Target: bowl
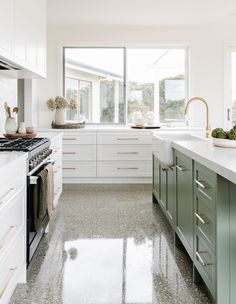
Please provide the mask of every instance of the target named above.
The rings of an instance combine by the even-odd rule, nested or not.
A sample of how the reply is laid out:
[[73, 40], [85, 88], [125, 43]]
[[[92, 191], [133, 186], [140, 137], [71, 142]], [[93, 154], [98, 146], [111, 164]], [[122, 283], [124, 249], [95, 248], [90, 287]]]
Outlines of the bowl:
[[219, 147], [232, 148], [236, 148], [236, 140], [224, 139], [216, 138], [212, 138], [212, 142], [214, 146]]

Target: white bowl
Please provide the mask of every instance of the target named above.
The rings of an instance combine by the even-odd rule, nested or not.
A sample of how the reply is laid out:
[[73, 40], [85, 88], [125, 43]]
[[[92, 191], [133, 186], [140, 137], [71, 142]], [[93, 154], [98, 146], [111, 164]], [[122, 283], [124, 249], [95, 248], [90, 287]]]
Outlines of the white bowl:
[[224, 139], [216, 138], [212, 138], [213, 145], [219, 147], [234, 148], [236, 148], [236, 140]]

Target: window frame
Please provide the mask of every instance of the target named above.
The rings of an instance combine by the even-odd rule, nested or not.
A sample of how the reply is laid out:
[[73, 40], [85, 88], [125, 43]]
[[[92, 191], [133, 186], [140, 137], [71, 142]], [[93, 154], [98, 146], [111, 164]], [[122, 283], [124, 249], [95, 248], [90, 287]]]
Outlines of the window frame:
[[[112, 46], [76, 45], [70, 46], [72, 45], [63, 45], [62, 48], [62, 87], [62, 91], [63, 97], [65, 94], [65, 50], [67, 49], [78, 48], [82, 49], [86, 48], [93, 49], [123, 49], [123, 68], [124, 78], [123, 76], [124, 81], [123, 88], [124, 92], [123, 96], [124, 110], [125, 108], [124, 119], [123, 123], [117, 122], [119, 123], [112, 122], [108, 123], [102, 122], [97, 123], [87, 122], [87, 125], [127, 125], [128, 121], [127, 104], [127, 65], [128, 67], [127, 58], [127, 49], [181, 49], [185, 50], [185, 97], [186, 95], [185, 101], [185, 105], [189, 97], [189, 61], [190, 63], [189, 56], [189, 46], [185, 45], [177, 45], [173, 46], [167, 45], [144, 45], [140, 46], [138, 45], [132, 46], [126, 45], [128, 46]], [[186, 126], [187, 122], [186, 117], [184, 121], [164, 123], [160, 123], [160, 125], [173, 124], [179, 126]]]

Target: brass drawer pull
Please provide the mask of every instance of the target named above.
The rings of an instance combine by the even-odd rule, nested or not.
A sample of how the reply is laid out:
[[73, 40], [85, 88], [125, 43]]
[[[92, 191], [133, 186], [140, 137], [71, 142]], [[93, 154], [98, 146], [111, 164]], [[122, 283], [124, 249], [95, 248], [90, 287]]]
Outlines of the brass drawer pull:
[[11, 188], [3, 194], [0, 198], [0, 204], [2, 204], [5, 197], [6, 197], [13, 191], [17, 190], [17, 188]]
[[12, 225], [12, 227], [11, 225], [5, 234], [0, 241], [0, 250], [3, 248], [10, 234], [16, 229], [17, 229], [17, 225]]
[[75, 170], [77, 168], [73, 167], [63, 167], [63, 170]]
[[183, 166], [180, 166], [176, 165], [176, 168], [180, 171], [187, 171], [188, 169]]
[[139, 154], [139, 152], [117, 152], [117, 154], [133, 154], [131, 155], [135, 154]]
[[13, 277], [15, 272], [17, 269], [17, 267], [13, 267], [15, 268], [10, 268], [6, 278], [6, 281], [0, 289], [0, 298], [1, 300], [9, 284]]
[[117, 138], [117, 140], [120, 140], [118, 141], [123, 140], [138, 140], [138, 138]]
[[63, 154], [68, 154], [73, 155], [71, 154], [76, 154], [76, 152], [63, 152]]
[[136, 167], [119, 167], [116, 169], [121, 170], [137, 170], [140, 168]]
[[206, 225], [210, 223], [206, 221], [196, 212], [194, 212], [195, 215], [198, 220], [204, 225]]
[[76, 140], [76, 138], [63, 138], [63, 140]]
[[209, 266], [207, 265], [212, 265], [212, 263], [206, 263], [202, 257], [201, 257], [200, 253], [206, 253], [204, 252], [200, 252], [196, 251], [196, 255], [197, 259], [202, 265], [204, 267]]
[[197, 180], [198, 179], [195, 179], [195, 183], [200, 187], [203, 189], [208, 189], [209, 187], [209, 186], [206, 182]]

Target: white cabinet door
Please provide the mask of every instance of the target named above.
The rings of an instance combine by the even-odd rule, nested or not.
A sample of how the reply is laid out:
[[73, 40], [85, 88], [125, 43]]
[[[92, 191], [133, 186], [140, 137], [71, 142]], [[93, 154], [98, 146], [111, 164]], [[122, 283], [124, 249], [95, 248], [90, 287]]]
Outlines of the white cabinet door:
[[28, 30], [29, 23], [28, 19], [29, 11], [30, 0], [14, 0], [13, 10], [13, 14], [14, 42], [14, 51], [16, 63], [21, 64], [19, 65], [25, 66], [26, 60], [26, 46], [29, 29]]
[[13, 17], [13, 13], [12, 15], [13, 9], [13, 0], [0, 0], [1, 15], [0, 22], [0, 56], [11, 58], [12, 58], [13, 54], [13, 23], [12, 25]]

